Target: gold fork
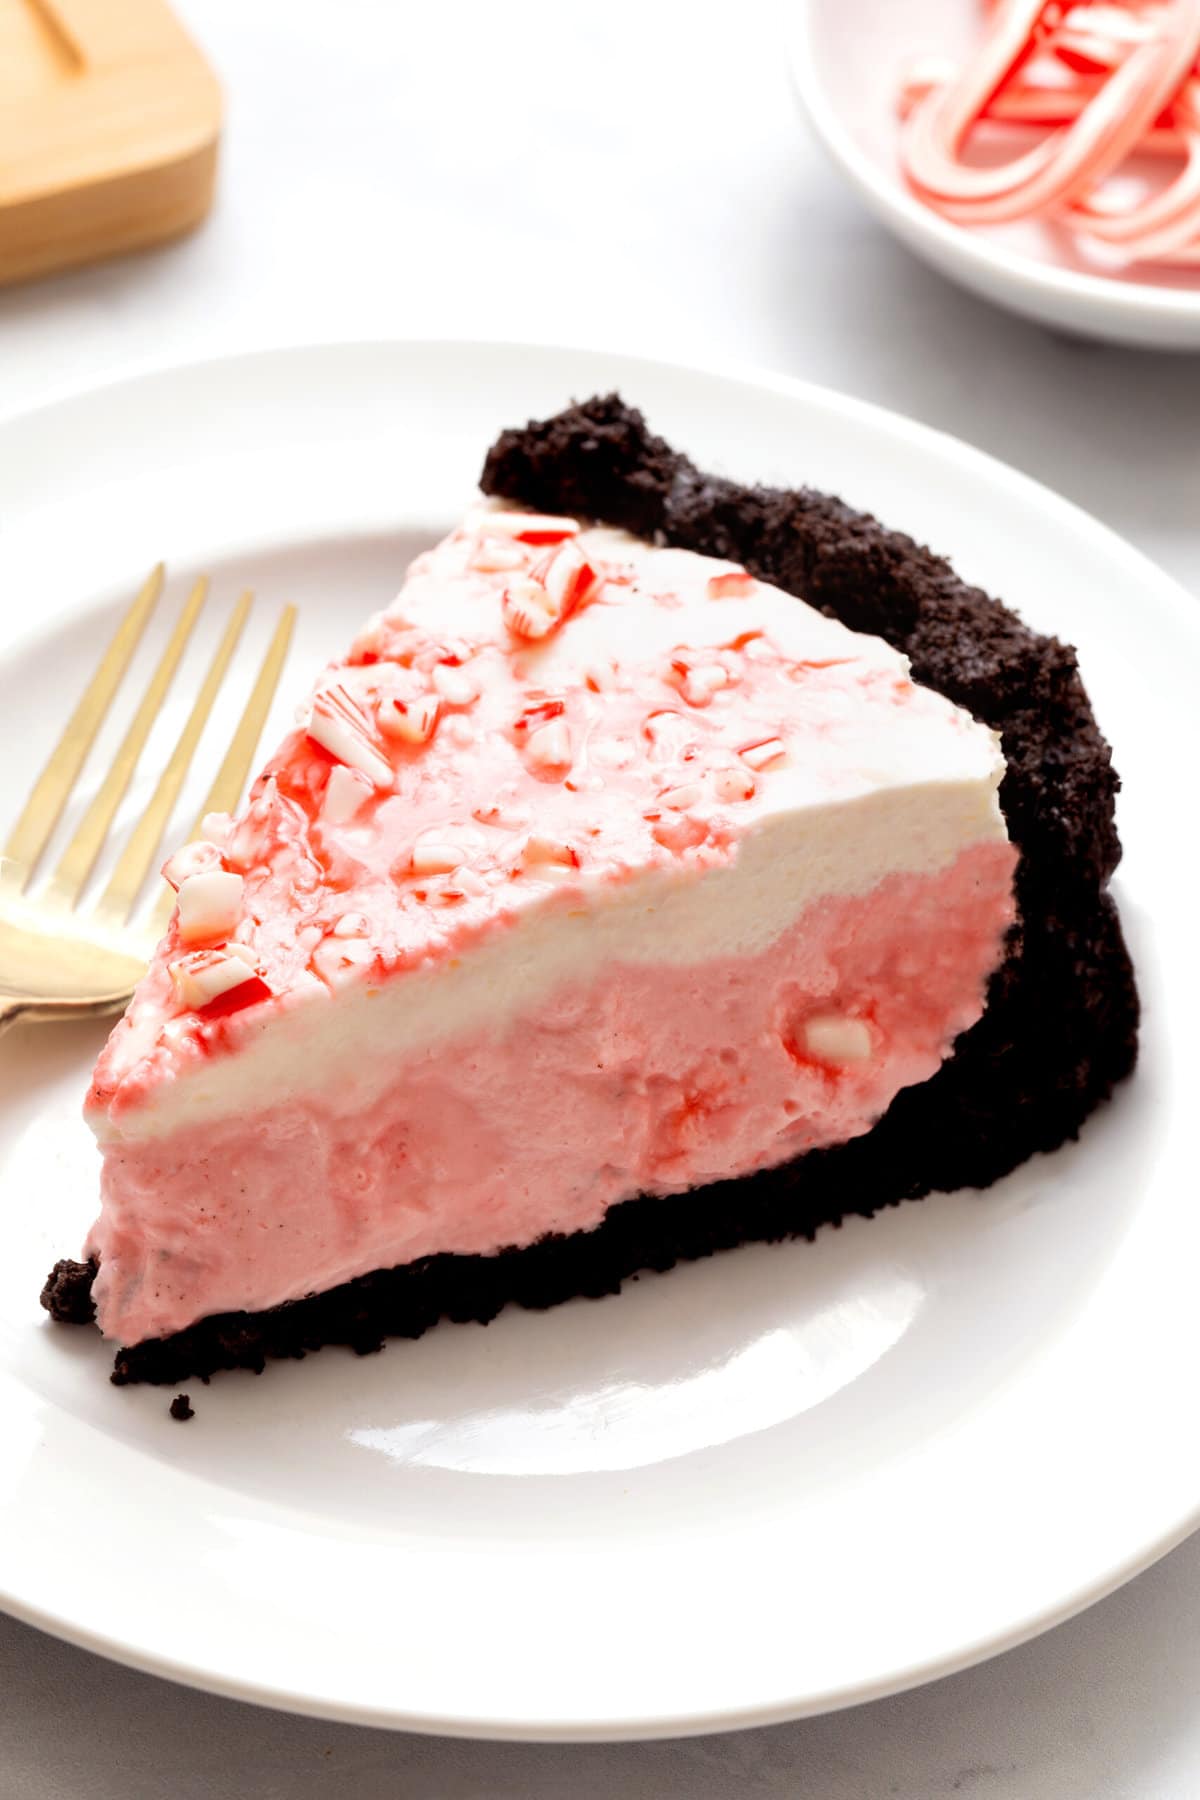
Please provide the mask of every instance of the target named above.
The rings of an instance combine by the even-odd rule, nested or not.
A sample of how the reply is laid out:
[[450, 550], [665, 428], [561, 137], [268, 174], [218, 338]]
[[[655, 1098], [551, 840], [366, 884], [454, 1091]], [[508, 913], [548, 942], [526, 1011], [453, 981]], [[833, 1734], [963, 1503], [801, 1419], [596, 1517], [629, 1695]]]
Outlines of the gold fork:
[[[173, 896], [166, 892], [141, 927], [131, 920], [138, 895], [152, 864], [253, 602], [249, 589], [240, 595], [179, 737], [146, 808], [128, 836], [109, 881], [94, 906], [83, 915], [77, 907], [205, 601], [209, 584], [205, 576], [197, 579], [101, 785], [42, 892], [30, 897], [29, 885], [163, 589], [165, 570], [159, 563], [134, 599], [44, 768], [0, 854], [0, 1031], [18, 1019], [58, 1019], [114, 1013], [124, 1006], [167, 919]], [[195, 838], [206, 813], [232, 811], [237, 805], [288, 648], [295, 617], [294, 607], [284, 607], [244, 711], [190, 835]]]

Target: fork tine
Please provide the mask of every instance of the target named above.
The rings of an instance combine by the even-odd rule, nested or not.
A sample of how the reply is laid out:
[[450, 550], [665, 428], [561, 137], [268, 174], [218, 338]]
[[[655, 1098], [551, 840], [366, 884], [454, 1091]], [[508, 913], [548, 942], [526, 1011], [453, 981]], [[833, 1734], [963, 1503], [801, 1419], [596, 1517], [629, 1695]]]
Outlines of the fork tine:
[[247, 589], [239, 598], [175, 748], [147, 806], [132, 833], [98, 904], [97, 915], [102, 921], [119, 929], [125, 922], [154, 857], [246, 619], [254, 595]]
[[44, 898], [72, 906], [91, 872], [176, 671], [208, 591], [208, 578], [201, 576], [194, 585], [177, 624], [155, 670], [138, 709], [96, 797], [58, 863]]
[[8, 888], [23, 891], [52, 833], [162, 591], [165, 571], [161, 561], [154, 569], [126, 613], [88, 687], [77, 706], [32, 791], [0, 855], [0, 875]]
[[198, 837], [205, 815], [216, 812], [232, 812], [237, 805], [273, 698], [288, 650], [296, 616], [296, 607], [288, 605], [283, 608], [258, 676], [230, 745], [195, 822], [191, 837]]
[[[188, 842], [199, 836], [205, 816], [215, 812], [232, 812], [237, 806], [279, 679], [289, 646], [296, 615], [295, 606], [287, 605], [282, 610], [259, 673], [229, 747], [192, 828]], [[156, 936], [164, 930], [174, 904], [174, 891], [164, 883], [166, 889], [151, 916], [151, 924]]]

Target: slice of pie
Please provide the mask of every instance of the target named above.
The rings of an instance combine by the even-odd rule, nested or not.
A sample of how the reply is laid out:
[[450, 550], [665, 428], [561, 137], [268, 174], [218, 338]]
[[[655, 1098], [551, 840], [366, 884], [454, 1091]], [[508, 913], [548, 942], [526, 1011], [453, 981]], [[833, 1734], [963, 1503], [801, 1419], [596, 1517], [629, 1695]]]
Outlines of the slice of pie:
[[179, 900], [169, 933], [98, 1062], [86, 1110], [103, 1152], [102, 1207], [80, 1263], [58, 1264], [42, 1298], [57, 1318], [94, 1319], [116, 1348], [115, 1380], [168, 1382], [339, 1342], [363, 1351], [448, 1318], [488, 1320], [509, 1299], [534, 1306], [616, 1290], [626, 1275], [750, 1239], [784, 1237], [940, 1187], [983, 1184], [1070, 1135], [1134, 1060], [1137, 996], [1106, 883], [1119, 852], [1111, 818], [1115, 780], [1069, 649], [1034, 634], [926, 552], [822, 495], [743, 488], [702, 476], [613, 397], [501, 437], [485, 465], [486, 502], [412, 568], [400, 596], [322, 676], [300, 723], [259, 777], [246, 808], [167, 863]]

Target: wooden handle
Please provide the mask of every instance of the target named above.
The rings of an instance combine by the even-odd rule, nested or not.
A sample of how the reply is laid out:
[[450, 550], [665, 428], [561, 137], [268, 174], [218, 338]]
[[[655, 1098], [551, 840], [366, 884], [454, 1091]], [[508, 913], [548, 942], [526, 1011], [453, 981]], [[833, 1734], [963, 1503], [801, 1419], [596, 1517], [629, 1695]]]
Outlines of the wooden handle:
[[221, 94], [210, 68], [164, 0], [0, 0], [0, 284], [161, 241], [194, 227], [208, 210], [213, 190], [221, 116]]
[[181, 43], [186, 41], [182, 28], [160, 0], [23, 0], [38, 16], [47, 34], [54, 38], [59, 47], [81, 68], [101, 69], [178, 52]]
[[61, 58], [70, 66], [81, 68], [86, 60], [83, 48], [54, 0], [25, 0]]

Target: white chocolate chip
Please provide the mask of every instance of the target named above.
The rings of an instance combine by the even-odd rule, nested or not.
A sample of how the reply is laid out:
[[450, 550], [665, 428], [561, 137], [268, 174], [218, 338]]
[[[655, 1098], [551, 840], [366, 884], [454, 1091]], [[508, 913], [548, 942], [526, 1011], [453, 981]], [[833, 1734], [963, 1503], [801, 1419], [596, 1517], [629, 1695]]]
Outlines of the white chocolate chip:
[[178, 889], [178, 926], [180, 942], [188, 946], [226, 939], [237, 925], [241, 911], [244, 883], [241, 875], [216, 868], [185, 877]]
[[448, 873], [455, 870], [481, 848], [483, 840], [477, 833], [465, 829], [451, 828], [433, 828], [419, 835], [412, 848], [411, 864], [414, 874]]
[[312, 953], [311, 961], [314, 971], [332, 987], [339, 987], [354, 979], [360, 969], [372, 963], [375, 958], [374, 947], [362, 938], [338, 938], [330, 936], [325, 938]]
[[[195, 1022], [182, 1016], [175, 1016], [166, 1020], [161, 1029], [159, 1036], [160, 1043], [165, 1047], [176, 1049], [186, 1044], [195, 1034]], [[179, 998], [178, 983], [175, 990]]]
[[779, 655], [770, 642], [762, 634], [757, 634], [744, 644], [741, 653], [747, 661], [757, 663], [774, 663], [779, 661]]
[[488, 892], [488, 887], [483, 878], [467, 865], [460, 865], [453, 873], [454, 884], [466, 894], [475, 897], [485, 896]]
[[387, 737], [413, 744], [427, 742], [433, 735], [440, 713], [440, 701], [436, 696], [425, 694], [406, 702], [397, 698], [384, 699], [378, 714], [380, 728]]
[[411, 865], [413, 872], [420, 875], [450, 872], [460, 865], [460, 852], [458, 846], [449, 842], [440, 840], [434, 835], [417, 840], [413, 847], [411, 855]]
[[204, 815], [201, 824], [200, 836], [220, 849], [227, 844], [233, 823], [230, 813], [211, 812]]
[[[649, 744], [649, 759], [654, 762], [674, 762], [684, 757], [697, 741], [697, 728], [694, 719], [675, 709], [661, 709], [648, 716], [643, 726], [643, 733]], [[592, 761], [596, 760], [595, 751], [590, 751]]]
[[437, 663], [432, 670], [433, 685], [443, 700], [450, 706], [468, 706], [476, 697], [476, 688], [473, 680], [464, 668], [446, 663]]
[[683, 695], [690, 704], [701, 706], [708, 704], [713, 694], [728, 685], [728, 674], [721, 665], [713, 664], [690, 669], [683, 681]]
[[357, 770], [338, 764], [331, 768], [321, 804], [322, 820], [334, 825], [346, 824], [353, 819], [365, 801], [374, 790], [371, 782]]
[[530, 813], [528, 808], [509, 798], [475, 808], [472, 816], [481, 824], [509, 831], [521, 830], [529, 821]]
[[526, 554], [519, 543], [500, 538], [484, 537], [471, 554], [469, 566], [474, 570], [485, 573], [510, 571], [523, 566]]
[[589, 758], [592, 764], [599, 767], [611, 769], [627, 768], [635, 761], [636, 755], [633, 746], [622, 740], [601, 740], [597, 741], [593, 739], [589, 744]]
[[577, 866], [579, 861], [578, 855], [571, 845], [563, 840], [557, 840], [538, 834], [531, 834], [523, 845], [521, 855], [524, 863], [531, 866], [555, 864]]
[[202, 873], [221, 870], [223, 857], [216, 845], [208, 841], [201, 839], [183, 846], [172, 855], [162, 867], [162, 875], [177, 892], [185, 880]]
[[461, 714], [451, 714], [447, 719], [443, 728], [449, 741], [460, 748], [466, 748], [474, 742], [474, 734], [469, 720]]
[[786, 747], [778, 737], [770, 737], [754, 744], [743, 747], [739, 754], [752, 770], [758, 771], [774, 766], [786, 760], [787, 754]]
[[288, 982], [287, 991], [290, 997], [306, 996], [311, 997], [327, 995], [328, 990], [326, 984], [309, 968], [294, 970]]
[[663, 792], [660, 797], [663, 805], [672, 810], [685, 811], [700, 803], [703, 797], [701, 787], [696, 783], [686, 783]]
[[332, 935], [339, 938], [356, 938], [368, 936], [371, 928], [369, 918], [362, 912], [347, 912], [339, 917], [332, 929]]
[[864, 1021], [840, 1015], [821, 1015], [810, 1019], [805, 1026], [805, 1046], [809, 1054], [818, 1060], [836, 1066], [863, 1061], [872, 1055], [872, 1042], [870, 1030]]
[[387, 626], [387, 615], [382, 611], [372, 616], [354, 641], [351, 655], [377, 655], [383, 647]]
[[568, 767], [571, 763], [572, 755], [570, 732], [564, 719], [555, 718], [530, 734], [527, 749], [529, 760], [535, 767], [544, 768]]
[[719, 800], [726, 803], [749, 799], [755, 793], [756, 785], [753, 777], [747, 770], [729, 767], [718, 769], [713, 776], [713, 787]]

